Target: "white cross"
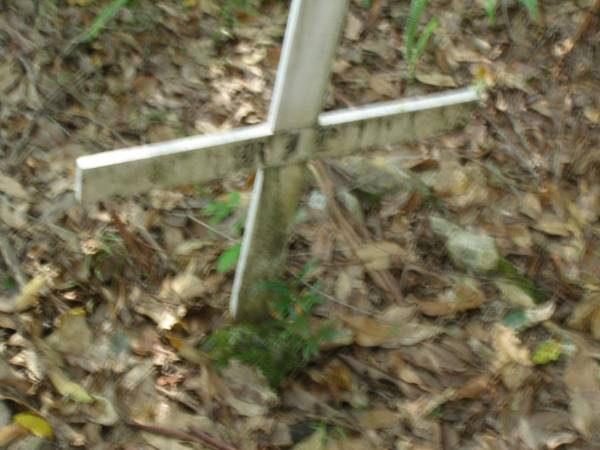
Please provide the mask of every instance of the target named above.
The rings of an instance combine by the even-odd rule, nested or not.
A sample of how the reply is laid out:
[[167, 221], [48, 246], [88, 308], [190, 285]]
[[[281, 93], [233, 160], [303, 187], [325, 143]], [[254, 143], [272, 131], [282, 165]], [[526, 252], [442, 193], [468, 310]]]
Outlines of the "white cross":
[[230, 131], [198, 136], [84, 156], [77, 160], [76, 195], [83, 202], [91, 202], [117, 194], [123, 195], [146, 191], [158, 187], [172, 187], [183, 184], [209, 182], [240, 170], [257, 170], [240, 256], [234, 280], [230, 309], [234, 318], [244, 320], [259, 319], [265, 316], [268, 294], [261, 286], [281, 273], [287, 253], [287, 243], [293, 216], [302, 193], [306, 162], [311, 159], [340, 157], [391, 144], [416, 142], [448, 130], [467, 121], [469, 116], [468, 104], [478, 99], [477, 90], [470, 88], [415, 98], [381, 103], [350, 109], [322, 113], [321, 109], [337, 44], [348, 6], [348, 0], [293, 0], [291, 8], [267, 122]]

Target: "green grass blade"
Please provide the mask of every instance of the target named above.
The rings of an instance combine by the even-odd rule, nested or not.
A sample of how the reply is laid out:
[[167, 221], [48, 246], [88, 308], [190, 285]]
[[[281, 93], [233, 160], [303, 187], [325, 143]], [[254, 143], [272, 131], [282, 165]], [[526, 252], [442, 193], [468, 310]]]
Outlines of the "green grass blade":
[[496, 21], [496, 14], [497, 0], [485, 0], [485, 9], [488, 20], [490, 25], [494, 25]]
[[91, 41], [98, 37], [102, 30], [113, 17], [124, 7], [131, 1], [129, 0], [114, 0], [103, 8], [95, 18], [90, 26], [81, 36], [78, 41], [83, 43]]
[[416, 44], [410, 61], [409, 62], [409, 74], [411, 78], [414, 78], [416, 70], [416, 64], [419, 59], [422, 55], [434, 31], [438, 25], [438, 20], [434, 18], [430, 20], [421, 34]]
[[411, 0], [409, 12], [405, 25], [403, 39], [404, 37], [405, 60], [410, 60], [413, 55], [417, 32], [418, 24], [420, 20], [428, 1], [429, 0]]
[[535, 22], [539, 22], [539, 14], [537, 0], [518, 0], [519, 4], [520, 3], [527, 9], [530, 16]]

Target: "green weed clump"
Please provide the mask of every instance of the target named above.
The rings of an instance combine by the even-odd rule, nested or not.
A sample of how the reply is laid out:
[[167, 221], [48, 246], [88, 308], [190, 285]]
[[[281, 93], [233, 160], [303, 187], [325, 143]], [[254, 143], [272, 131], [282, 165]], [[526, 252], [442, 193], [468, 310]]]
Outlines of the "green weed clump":
[[202, 347], [217, 367], [225, 367], [232, 358], [245, 364], [256, 367], [262, 372], [273, 387], [279, 386], [283, 380], [303, 367], [318, 354], [321, 343], [332, 338], [335, 332], [331, 323], [324, 324], [315, 329], [310, 326], [311, 312], [323, 299], [312, 289], [300, 293], [297, 286], [290, 287], [284, 283], [272, 283], [265, 287], [273, 291], [274, 298], [271, 304], [272, 318], [260, 324], [238, 324], [216, 331], [203, 342]]
[[408, 66], [408, 75], [411, 80], [415, 79], [416, 65], [423, 53], [434, 31], [438, 27], [438, 22], [435, 17], [430, 20], [419, 35], [418, 28], [419, 23], [429, 0], [411, 0], [409, 12], [406, 21], [404, 29], [404, 58]]

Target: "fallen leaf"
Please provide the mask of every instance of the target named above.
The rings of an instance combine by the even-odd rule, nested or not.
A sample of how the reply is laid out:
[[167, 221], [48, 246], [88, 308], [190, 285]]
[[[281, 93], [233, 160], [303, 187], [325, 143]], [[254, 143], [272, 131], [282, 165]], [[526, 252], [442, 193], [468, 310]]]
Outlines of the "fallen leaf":
[[410, 263], [414, 263], [417, 259], [416, 255], [396, 243], [388, 241], [378, 241], [363, 245], [356, 250], [356, 254], [363, 263], [367, 270], [386, 270], [392, 267], [396, 267], [403, 264]]
[[27, 192], [19, 182], [13, 178], [2, 174], [0, 174], [0, 192], [4, 192], [10, 196], [26, 200], [29, 196]]
[[503, 320], [503, 323], [510, 328], [517, 332], [530, 328], [542, 322], [549, 320], [553, 315], [556, 309], [556, 303], [552, 302], [547, 302], [538, 306], [526, 309], [519, 309], [507, 314]]
[[436, 300], [422, 301], [418, 301], [419, 309], [423, 314], [434, 317], [450, 315], [460, 312], [478, 308], [486, 301], [485, 295], [481, 290], [476, 280], [469, 278], [465, 278], [459, 282], [456, 286], [441, 293]]
[[590, 325], [597, 311], [600, 311], [600, 294], [596, 293], [589, 293], [575, 305], [567, 322], [567, 325], [572, 328], [581, 331], [586, 330]]
[[550, 213], [545, 213], [539, 217], [533, 225], [534, 228], [547, 234], [555, 236], [568, 237], [572, 234], [572, 229], [567, 222], [560, 219], [554, 215]]
[[48, 375], [57, 392], [63, 396], [73, 400], [79, 403], [93, 403], [95, 400], [82, 386], [72, 381], [58, 368], [49, 369]]
[[352, 13], [351, 12], [347, 14], [346, 23], [346, 28], [344, 34], [345, 37], [350, 40], [355, 41], [359, 39], [363, 29], [363, 22]]
[[416, 76], [417, 80], [422, 83], [433, 86], [442, 87], [456, 87], [457, 85], [453, 78], [451, 76], [440, 73], [432, 72], [423, 72], [417, 71]]
[[546, 449], [553, 450], [565, 445], [573, 443], [578, 439], [578, 435], [572, 431], [566, 431], [570, 428], [569, 417], [566, 412], [558, 411], [548, 411], [536, 413], [530, 416], [522, 416], [519, 421], [518, 431], [522, 439], [527, 446], [532, 449]]
[[476, 273], [483, 273], [488, 272], [497, 268], [500, 258], [495, 241], [492, 237], [481, 233], [476, 233], [465, 231], [460, 231], [451, 235], [447, 243], [447, 248], [451, 259], [454, 264], [459, 267], [474, 271]]
[[369, 78], [369, 88], [373, 90], [380, 97], [394, 98], [397, 97], [398, 89], [388, 75], [382, 74], [376, 74]]
[[26, 412], [16, 414], [13, 418], [13, 422], [19, 425], [26, 429], [34, 435], [40, 437], [45, 437], [49, 438], [53, 436], [52, 428], [48, 422], [43, 418], [37, 415]]
[[513, 330], [503, 325], [497, 324], [493, 331], [493, 341], [492, 343], [496, 351], [496, 365], [501, 366], [507, 363], [512, 362], [526, 366], [531, 366], [532, 364], [529, 350], [522, 343]]
[[11, 299], [2, 299], [0, 296], [0, 312], [8, 313], [15, 312], [22, 312], [32, 307], [37, 303], [39, 295], [43, 289], [47, 286], [48, 282], [47, 276], [43, 274], [39, 274], [33, 278], [24, 286], [19, 294]]
[[12, 423], [7, 425], [0, 427], [0, 445], [3, 448], [10, 448], [6, 446], [15, 439], [20, 438], [28, 433], [27, 429], [16, 423]]
[[550, 363], [556, 361], [560, 358], [561, 354], [561, 347], [560, 342], [552, 339], [544, 341], [537, 346], [533, 354], [532, 358], [532, 362], [537, 365], [542, 365]]
[[413, 321], [400, 325], [389, 325], [366, 316], [357, 316], [355, 317], [348, 317], [343, 319], [353, 331], [355, 336], [355, 342], [359, 345], [365, 347], [371, 347], [380, 346], [386, 348], [396, 348], [400, 346], [409, 346], [414, 345], [443, 333], [444, 329], [438, 326], [421, 323]]
[[22, 230], [27, 226], [28, 222], [26, 216], [29, 209], [29, 204], [23, 201], [10, 203], [6, 197], [2, 197], [0, 203], [0, 220], [10, 227], [16, 230]]
[[586, 106], [584, 109], [584, 115], [588, 121], [589, 121], [594, 124], [600, 124], [600, 108], [597, 108], [593, 106]]
[[46, 338], [46, 342], [53, 348], [58, 351], [65, 354], [77, 356], [82, 356], [88, 351], [93, 339], [92, 333], [87, 323], [85, 312], [82, 308], [73, 308], [62, 315], [59, 320], [59, 324], [55, 331]]
[[223, 380], [226, 382], [228, 393], [225, 394], [225, 402], [235, 410], [238, 414], [249, 417], [261, 416], [267, 414], [272, 407], [276, 406], [279, 401], [278, 397], [269, 385], [267, 379], [257, 368], [247, 366], [232, 358], [222, 372]]
[[597, 414], [600, 409], [600, 381], [598, 377], [598, 365], [594, 359], [583, 351], [579, 351], [570, 360], [565, 371], [564, 378], [565, 385], [567, 386], [570, 399], [570, 403], [569, 407], [573, 426], [584, 436], [589, 439], [594, 435], [598, 435], [600, 428], [600, 415]]
[[536, 306], [536, 303], [532, 296], [530, 295], [513, 282], [505, 279], [496, 279], [493, 283], [499, 290], [501, 299], [512, 306], [526, 308], [532, 308]]
[[135, 286], [130, 295], [130, 299], [133, 309], [138, 313], [147, 316], [157, 324], [160, 329], [169, 330], [183, 318], [187, 312], [187, 308], [183, 305], [179, 304], [172, 299], [168, 302], [159, 300], [144, 294], [139, 287]]
[[401, 423], [401, 418], [398, 412], [383, 408], [382, 408], [361, 412], [358, 416], [358, 424], [361, 429], [374, 430], [392, 428], [397, 426]]
[[519, 208], [519, 210], [521, 213], [534, 220], [538, 219], [543, 213], [542, 206], [540, 201], [536, 195], [529, 192], [521, 197], [521, 202]]

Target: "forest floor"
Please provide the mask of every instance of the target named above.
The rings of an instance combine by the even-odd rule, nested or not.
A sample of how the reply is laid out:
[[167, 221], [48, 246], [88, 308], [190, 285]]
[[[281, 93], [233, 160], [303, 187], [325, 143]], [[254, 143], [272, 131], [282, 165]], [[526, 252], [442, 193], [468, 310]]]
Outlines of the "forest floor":
[[[252, 184], [252, 174], [237, 174], [208, 186], [187, 186], [81, 207], [74, 198], [74, 160], [81, 155], [258, 123], [266, 117], [286, 19], [286, 2], [264, 1], [256, 14], [226, 14], [225, 3], [214, 0], [140, 0], [122, 8], [102, 29], [94, 29], [94, 20], [108, 1], [2, 0], [0, 12], [0, 448], [15, 449], [333, 449], [600, 449], [600, 87], [598, 1], [552, 0], [541, 2], [538, 21], [517, 1], [500, 2], [492, 25], [481, 0], [431, 0], [420, 27], [434, 16], [439, 23], [417, 67], [416, 81], [408, 80], [402, 47], [409, 1], [353, 1], [324, 105], [327, 111], [485, 82], [490, 86], [465, 129], [417, 145], [380, 149], [376, 154], [317, 165], [294, 229], [286, 273], [276, 286], [280, 292], [267, 333], [253, 326], [229, 328], [228, 305], [235, 261]], [[348, 236], [347, 229], [360, 230], [358, 244]]]

